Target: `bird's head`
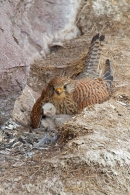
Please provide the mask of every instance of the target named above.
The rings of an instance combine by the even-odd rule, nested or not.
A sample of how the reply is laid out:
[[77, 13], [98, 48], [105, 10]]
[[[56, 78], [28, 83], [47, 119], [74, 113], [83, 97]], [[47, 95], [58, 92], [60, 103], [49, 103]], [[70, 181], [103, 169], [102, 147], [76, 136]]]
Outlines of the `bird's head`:
[[42, 106], [43, 112], [43, 116], [52, 117], [56, 114], [56, 110], [55, 106], [51, 103], [46, 103]]
[[57, 77], [59, 76], [56, 77], [49, 82], [49, 86], [53, 96], [57, 97], [58, 99], [58, 97], [62, 98], [66, 96], [67, 94], [71, 94], [74, 90], [76, 86], [76, 82], [75, 81], [70, 79], [71, 78], [65, 77], [59, 77], [61, 76]]

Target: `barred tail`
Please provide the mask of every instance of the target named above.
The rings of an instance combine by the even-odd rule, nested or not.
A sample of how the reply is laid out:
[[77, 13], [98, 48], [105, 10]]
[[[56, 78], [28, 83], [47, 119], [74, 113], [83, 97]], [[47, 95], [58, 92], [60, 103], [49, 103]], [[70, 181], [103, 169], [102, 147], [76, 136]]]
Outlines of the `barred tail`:
[[91, 44], [90, 46], [89, 49], [87, 56], [85, 67], [83, 71], [84, 72], [86, 76], [92, 77], [95, 78], [93, 77], [98, 77], [99, 73], [98, 72], [99, 66], [99, 62], [102, 50], [103, 44], [103, 40], [104, 42], [105, 36], [103, 35], [99, 36], [99, 34], [95, 35], [92, 39]]
[[104, 81], [106, 85], [108, 90], [110, 91], [112, 85], [113, 79], [112, 70], [111, 66], [110, 61], [108, 58], [106, 61], [105, 67], [102, 78]]

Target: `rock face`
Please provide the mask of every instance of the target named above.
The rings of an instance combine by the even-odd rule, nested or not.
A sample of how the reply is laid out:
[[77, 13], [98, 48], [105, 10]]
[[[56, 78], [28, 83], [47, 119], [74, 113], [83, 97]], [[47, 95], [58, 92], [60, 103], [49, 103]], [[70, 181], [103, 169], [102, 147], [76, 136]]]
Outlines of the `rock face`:
[[0, 40], [0, 76], [1, 74], [0, 81], [0, 125], [4, 122], [12, 115], [12, 111], [14, 106], [14, 102], [21, 93], [25, 87], [28, 76], [30, 64], [35, 59], [43, 57], [49, 50], [49, 45], [51, 45], [53, 41], [60, 41], [66, 39], [70, 39], [75, 37], [79, 34], [79, 30], [74, 24], [78, 8], [79, 8], [80, 0], [70, 0], [64, 1], [58, 0], [54, 2], [53, 0], [49, 1], [32, 0], [30, 1], [13, 0], [9, 1], [4, 1], [0, 2], [0, 11], [1, 15], [0, 26], [0, 36], [2, 37]]
[[[25, 89], [23, 91], [22, 95], [16, 100], [13, 113], [13, 119], [23, 125], [29, 125], [31, 109], [33, 105], [39, 96], [39, 93], [38, 93], [34, 91], [27, 85], [26, 85]], [[31, 100], [33, 101], [30, 101]]]
[[13, 29], [12, 18], [15, 11], [15, 5], [12, 4], [8, 2], [0, 3], [1, 4], [0, 9], [1, 16], [0, 23], [0, 38], [1, 36], [0, 43], [0, 124], [4, 122], [11, 116], [14, 105], [14, 103], [16, 99], [21, 93], [21, 92], [25, 86], [26, 82], [26, 80], [29, 70], [27, 61], [26, 56], [23, 49], [22, 49], [18, 43], [18, 42], [13, 33]]

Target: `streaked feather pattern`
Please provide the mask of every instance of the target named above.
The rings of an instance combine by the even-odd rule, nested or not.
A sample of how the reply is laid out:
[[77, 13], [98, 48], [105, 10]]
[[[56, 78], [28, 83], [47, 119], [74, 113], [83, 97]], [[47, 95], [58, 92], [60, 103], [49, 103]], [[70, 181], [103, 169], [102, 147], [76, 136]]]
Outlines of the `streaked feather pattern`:
[[98, 75], [99, 64], [100, 58], [102, 52], [103, 44], [105, 37], [104, 35], [99, 36], [99, 34], [98, 34], [96, 35], [92, 38], [92, 39], [89, 49], [86, 60], [85, 66], [83, 70], [83, 74], [82, 72], [79, 76], [79, 78], [87, 76], [93, 78], [97, 77]]
[[[56, 108], [56, 113], [59, 114], [70, 114], [70, 115], [74, 114], [79, 113], [87, 106], [93, 105], [97, 103], [101, 103], [105, 101], [109, 98], [111, 90], [111, 86], [113, 79], [110, 62], [109, 60], [106, 60], [105, 66], [102, 78], [97, 78], [95, 79], [84, 76], [85, 77], [75, 80], [73, 80], [69, 78], [61, 76], [58, 76], [52, 79], [48, 84], [44, 90], [43, 90], [41, 95], [36, 102], [33, 107], [31, 114], [31, 124], [33, 128], [37, 128], [39, 126], [42, 116], [42, 107], [45, 103], [49, 102], [53, 104]], [[97, 68], [99, 64], [99, 60], [101, 53], [102, 47], [102, 43], [104, 39], [103, 35], [99, 36], [99, 34], [95, 36], [94, 36], [91, 42], [91, 45], [89, 50], [85, 68], [84, 69], [84, 73], [88, 72], [90, 74], [95, 74]]]

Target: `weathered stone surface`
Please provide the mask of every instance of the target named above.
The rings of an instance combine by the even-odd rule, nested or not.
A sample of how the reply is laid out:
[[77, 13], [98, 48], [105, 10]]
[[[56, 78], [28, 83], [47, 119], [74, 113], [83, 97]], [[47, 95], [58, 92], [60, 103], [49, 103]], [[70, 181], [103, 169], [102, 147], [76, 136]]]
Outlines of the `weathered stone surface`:
[[11, 116], [14, 105], [14, 103], [16, 99], [21, 93], [21, 92], [25, 86], [26, 82], [26, 80], [29, 70], [27, 61], [26, 56], [23, 49], [20, 47], [15, 38], [13, 33], [13, 29], [12, 18], [14, 14], [15, 10], [15, 5], [12, 4], [6, 1], [2, 2], [4, 3], [0, 2], [0, 14], [1, 12], [0, 21], [0, 72], [0, 124], [4, 122], [6, 120]]
[[21, 30], [19, 31], [14, 29], [14, 33], [15, 37], [19, 40], [20, 38], [20, 44], [23, 46], [27, 56], [28, 56], [29, 62], [33, 62], [33, 60], [38, 58], [42, 56], [43, 57], [45, 57], [45, 55], [49, 50], [49, 45], [51, 45], [53, 41], [54, 42], [60, 41], [73, 38], [77, 36], [80, 32], [78, 28], [76, 27], [75, 22], [76, 17], [80, 4], [80, 0], [69, 0], [65, 1], [61, 0], [53, 1], [54, 0], [48, 1], [32, 0], [30, 1], [27, 0], [23, 1], [19, 1], [19, 3], [17, 3], [17, 8], [14, 16], [13, 19], [14, 24]]
[[[38, 93], [34, 91], [27, 85], [26, 85], [25, 89], [23, 91], [22, 95], [16, 100], [13, 112], [13, 117], [14, 121], [16, 121], [23, 125], [30, 125], [30, 113], [33, 105], [39, 96], [39, 93]], [[30, 101], [31, 100], [33, 101]]]
[[73, 1], [75, 0], [60, 1], [62, 0], [53, 1], [27, 0], [23, 1], [19, 0], [13, 0], [9, 1], [0, 1], [0, 11], [1, 15], [0, 22], [0, 36], [2, 37], [0, 40], [0, 76], [1, 74], [0, 83], [0, 123], [2, 123], [6, 120], [11, 116], [15, 100], [21, 93], [25, 86], [28, 75], [30, 62], [33, 62], [33, 60], [38, 58], [44, 57], [47, 52], [49, 52], [49, 45], [51, 45], [55, 42], [76, 37], [79, 33], [79, 31], [75, 24], [75, 20], [80, 1], [81, 0]]

